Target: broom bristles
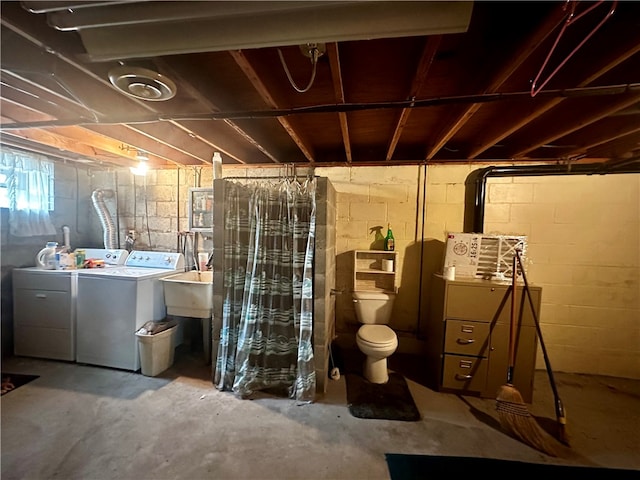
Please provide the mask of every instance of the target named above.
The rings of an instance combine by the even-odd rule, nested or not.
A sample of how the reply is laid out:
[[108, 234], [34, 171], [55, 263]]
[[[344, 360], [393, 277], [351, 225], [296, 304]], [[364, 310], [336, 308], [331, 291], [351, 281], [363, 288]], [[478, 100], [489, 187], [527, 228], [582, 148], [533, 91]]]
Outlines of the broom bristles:
[[553, 437], [540, 427], [533, 417], [529, 413], [520, 393], [513, 385], [507, 384], [502, 386], [498, 392], [496, 408], [502, 428], [520, 440], [534, 448], [554, 457], [558, 456], [554, 446]]

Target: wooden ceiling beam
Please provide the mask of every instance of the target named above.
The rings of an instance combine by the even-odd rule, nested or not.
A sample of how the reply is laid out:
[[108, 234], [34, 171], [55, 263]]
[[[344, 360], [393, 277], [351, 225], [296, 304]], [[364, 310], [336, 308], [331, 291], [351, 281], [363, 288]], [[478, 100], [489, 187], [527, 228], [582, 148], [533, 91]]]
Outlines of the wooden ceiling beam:
[[193, 158], [196, 162], [206, 164], [211, 164], [211, 154], [209, 146], [204, 143], [194, 142], [194, 138], [189, 136], [188, 132], [183, 129], [178, 129], [167, 122], [160, 122], [156, 124], [125, 125], [126, 127], [160, 145], [163, 145], [183, 155]]
[[[640, 101], [640, 95], [626, 95], [619, 99], [607, 103], [603, 106], [594, 110], [588, 115], [581, 115], [572, 123], [565, 123], [562, 129], [554, 129], [552, 134], [540, 136], [532, 142], [520, 148], [509, 156], [518, 160], [534, 150], [568, 135], [631, 106]], [[528, 135], [527, 139], [531, 138]]]
[[[424, 86], [435, 57], [437, 53], [442, 39], [442, 35], [429, 36], [425, 45], [413, 78], [412, 84], [406, 97], [409, 100], [414, 100], [421, 96], [421, 91]], [[387, 152], [385, 156], [385, 161], [389, 162], [392, 158], [405, 126], [413, 108], [403, 108], [398, 116], [391, 139], [387, 148]]]
[[610, 127], [601, 125], [602, 122], [598, 122], [595, 126], [594, 130], [592, 134], [586, 134], [583, 136], [591, 141], [581, 143], [575, 148], [566, 153], [567, 156], [574, 157], [586, 154], [590, 151], [597, 150], [598, 147], [617, 140], [640, 132], [640, 123], [636, 122], [626, 123], [621, 126], [615, 125]]
[[[94, 126], [89, 125], [85, 127], [69, 126], [64, 126], [46, 127], [46, 130], [59, 134], [64, 132], [72, 139], [85, 144], [89, 146], [93, 145], [96, 149], [114, 153], [125, 158], [131, 158], [136, 156], [134, 150], [126, 151], [121, 149], [122, 140], [99, 132], [92, 131]], [[51, 120], [52, 116], [46, 113], [38, 111], [34, 108], [27, 107], [4, 97], [1, 104], [4, 118], [3, 121], [12, 123], [33, 122]], [[163, 165], [166, 161], [173, 162], [172, 158], [166, 156], [176, 149], [169, 145], [172, 150], [166, 150], [159, 154], [154, 154], [154, 144], [147, 144], [142, 148], [139, 143], [131, 142], [132, 148], [136, 148], [142, 150], [158, 157], [158, 166]], [[111, 131], [122, 131], [122, 127], [117, 127]], [[24, 137], [26, 139], [34, 141], [34, 138]], [[154, 138], [155, 143], [158, 143], [158, 139]], [[23, 132], [29, 129], [22, 129]], [[23, 136], [17, 133], [16, 136]]]
[[[268, 107], [274, 109], [279, 109], [278, 105], [264, 83], [243, 52], [239, 50], [232, 50], [228, 52], [236, 62]], [[279, 116], [276, 118], [310, 163], [315, 163], [315, 159], [310, 146], [296, 131], [287, 118]]]
[[[212, 112], [220, 112], [221, 110], [218, 106], [199, 90], [194, 86], [187, 76], [183, 74], [163, 60], [156, 61], [162, 66], [163, 70], [169, 72], [172, 77], [179, 82], [181, 88]], [[225, 124], [232, 129], [251, 146], [259, 151], [274, 163], [278, 163], [277, 158], [266, 148], [235, 122], [229, 119], [224, 119]], [[240, 164], [244, 164], [245, 160], [238, 154], [225, 148], [214, 140], [200, 136], [197, 136], [214, 150], [223, 153], [224, 155], [233, 159]], [[183, 122], [171, 120], [171, 123], [177, 127], [186, 131], [191, 134], [196, 135], [195, 132], [190, 131]]]
[[2, 113], [2, 124], [10, 125], [10, 124], [26, 122], [37, 122], [51, 120], [55, 118], [36, 109], [26, 106], [22, 103], [12, 98], [8, 98], [3, 91], [3, 96], [0, 100], [0, 110]]
[[[496, 131], [489, 130], [479, 141], [476, 147], [469, 152], [469, 158], [472, 159], [476, 158], [494, 145], [505, 139], [566, 100], [565, 98], [554, 98], [544, 102], [534, 110], [523, 116], [519, 120], [510, 123], [510, 127]], [[577, 88], [587, 87], [601, 77], [635, 55], [640, 52], [640, 41], [637, 39], [629, 45], [617, 47], [620, 48], [614, 52], [602, 63], [594, 68], [592, 72], [585, 77], [582, 81], [578, 83]]]
[[[46, 46], [13, 24], [10, 28], [19, 35], [10, 37], [21, 53], [12, 55], [8, 58], [4, 55], [5, 49], [3, 45], [3, 70], [8, 69], [14, 76], [21, 77], [35, 88], [57, 98], [61, 98], [84, 109], [85, 113], [90, 112], [96, 122], [105, 116], [124, 111], [135, 115], [141, 112], [158, 114], [157, 110], [151, 105], [141, 100], [134, 99], [115, 90], [109, 82], [78, 62], [59, 52], [50, 52]], [[141, 137], [152, 138], [155, 143], [169, 145], [160, 138], [167, 137], [167, 130], [161, 125], [149, 125], [140, 130]], [[157, 156], [178, 164], [192, 164], [189, 160], [176, 158], [167, 148]], [[28, 63], [30, 50], [33, 55], [39, 55], [44, 58], [38, 65], [41, 71], [31, 71], [32, 64]], [[145, 142], [138, 144], [131, 142], [124, 142], [151, 153], [155, 151]], [[180, 152], [196, 159], [199, 164], [208, 161], [190, 152]], [[66, 93], [68, 97], [51, 88], [51, 80]], [[64, 118], [63, 114], [55, 116], [59, 119]], [[117, 142], [122, 142], [120, 138], [113, 138]], [[82, 99], [93, 99], [91, 103]], [[93, 129], [93, 124], [85, 128]], [[174, 147], [172, 151], [180, 151]], [[8, 49], [15, 52], [16, 49]]]
[[[80, 127], [55, 127], [55, 128], [46, 129], [55, 135], [62, 137], [67, 137], [89, 147], [94, 147], [99, 149], [131, 160], [135, 160], [135, 152], [122, 151], [110, 138], [100, 135]], [[3, 122], [10, 123], [16, 121], [35, 121], [48, 119], [49, 115], [29, 109], [12, 103], [6, 99], [2, 99], [0, 104], [3, 112], [2, 118]], [[16, 135], [31, 141], [37, 140], [37, 138], [28, 138], [20, 135], [18, 130]]]
[[617, 159], [627, 158], [632, 155], [636, 156], [640, 155], [640, 129], [636, 129], [635, 131], [628, 131], [625, 135], [621, 135], [607, 142], [592, 146], [587, 152], [588, 156], [607, 156], [610, 152], [614, 152], [612, 158]]
[[[501, 67], [489, 80], [485, 88], [478, 92], [479, 94], [497, 93], [499, 88], [512, 76], [535, 51], [540, 45], [556, 28], [567, 14], [564, 8], [558, 7], [551, 13], [533, 34], [528, 37], [523, 45], [518, 48], [512, 58], [504, 62]], [[469, 120], [484, 104], [476, 103], [467, 105], [464, 109], [446, 124], [426, 155], [426, 160], [431, 160], [446, 144]]]
[[[326, 49], [329, 60], [335, 99], [338, 104], [345, 104], [344, 87], [338, 47], [337, 43], [330, 43], [326, 45]], [[348, 124], [347, 114], [344, 112], [338, 112], [338, 116], [347, 165], [352, 163], [352, 152]]]
[[186, 165], [201, 165], [202, 161], [195, 159], [192, 155], [187, 155], [172, 146], [159, 141], [158, 139], [138, 130], [130, 125], [123, 124], [121, 125], [86, 125], [84, 128], [110, 138], [119, 145], [127, 146], [142, 151], [171, 163], [181, 166]]
[[76, 141], [70, 138], [53, 133], [49, 131], [38, 129], [31, 129], [27, 130], [14, 130], [3, 133], [3, 141], [8, 138], [17, 138], [48, 147], [56, 150], [68, 152], [78, 155], [87, 159], [95, 160], [116, 166], [125, 167], [134, 166], [136, 162], [132, 162], [128, 159], [117, 156], [108, 155], [99, 149]]
[[[2, 97], [12, 99], [17, 103], [25, 105], [37, 104], [40, 105], [46, 105], [48, 113], [52, 115], [52, 119], [68, 117], [81, 118], [92, 116], [85, 106], [74, 100], [60, 94], [43, 85], [23, 76], [17, 74], [3, 69], [0, 75], [2, 86]], [[44, 106], [38, 106], [37, 110], [44, 110]]]

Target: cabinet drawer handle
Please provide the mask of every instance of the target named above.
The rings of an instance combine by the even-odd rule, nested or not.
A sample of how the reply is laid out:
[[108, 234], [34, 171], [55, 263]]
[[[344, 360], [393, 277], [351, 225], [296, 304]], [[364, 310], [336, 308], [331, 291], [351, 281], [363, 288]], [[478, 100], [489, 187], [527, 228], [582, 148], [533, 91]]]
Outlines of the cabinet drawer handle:
[[38, 293], [37, 295], [36, 293], [36, 298], [40, 298], [45, 299], [47, 298], [47, 295], [46, 294]]
[[458, 338], [457, 341], [458, 344], [465, 345], [471, 344], [475, 342], [475, 340], [474, 339], [470, 339]]
[[464, 375], [456, 374], [455, 377], [456, 380], [468, 380], [472, 378], [474, 376], [472, 375]]

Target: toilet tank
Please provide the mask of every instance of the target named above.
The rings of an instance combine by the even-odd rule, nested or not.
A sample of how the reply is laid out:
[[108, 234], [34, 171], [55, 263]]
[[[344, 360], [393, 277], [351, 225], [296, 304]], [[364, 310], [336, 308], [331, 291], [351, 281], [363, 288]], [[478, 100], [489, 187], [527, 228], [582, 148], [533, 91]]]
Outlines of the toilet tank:
[[395, 298], [395, 293], [389, 293], [370, 291], [353, 291], [352, 295], [357, 318], [360, 323], [365, 324], [371, 324], [386, 325], [390, 322], [393, 305]]

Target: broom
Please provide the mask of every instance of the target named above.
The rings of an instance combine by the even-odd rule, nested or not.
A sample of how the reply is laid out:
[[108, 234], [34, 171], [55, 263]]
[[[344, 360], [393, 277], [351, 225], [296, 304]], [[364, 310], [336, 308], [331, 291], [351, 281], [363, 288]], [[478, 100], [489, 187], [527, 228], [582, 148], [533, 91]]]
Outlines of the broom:
[[553, 443], [554, 439], [545, 431], [541, 428], [530, 414], [519, 391], [513, 386], [513, 375], [515, 360], [515, 349], [516, 331], [515, 327], [516, 317], [516, 290], [517, 260], [515, 255], [513, 259], [511, 308], [508, 359], [507, 383], [501, 386], [497, 394], [497, 410], [502, 428], [506, 431], [530, 446], [552, 456], [557, 456]]
[[568, 435], [566, 429], [566, 421], [565, 410], [562, 401], [559, 396], [554, 378], [552, 369], [543, 339], [539, 321], [536, 313], [522, 262], [520, 255], [520, 251], [516, 249], [515, 253], [522, 275], [527, 295], [532, 312], [536, 327], [540, 344], [554, 397], [555, 407], [557, 422], [557, 439], [565, 445], [569, 445]]

